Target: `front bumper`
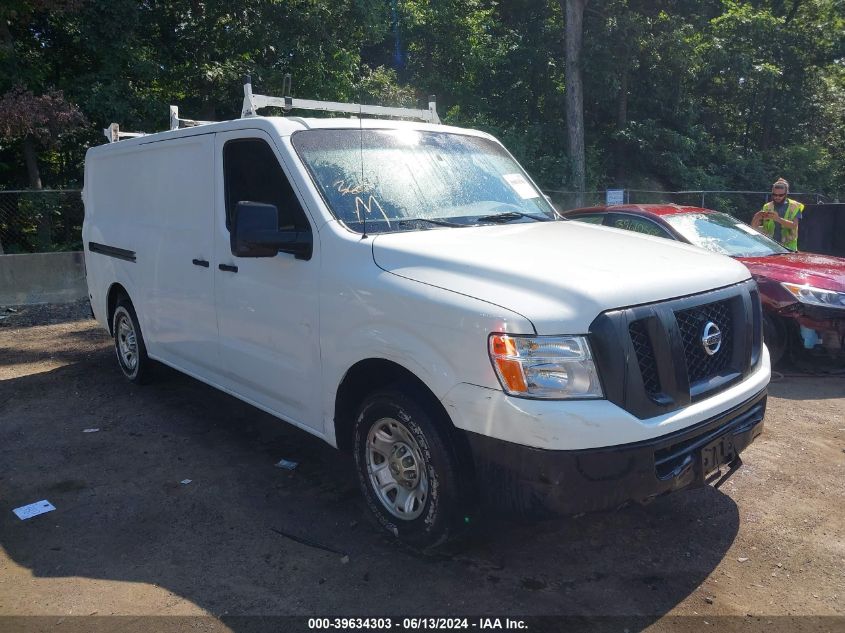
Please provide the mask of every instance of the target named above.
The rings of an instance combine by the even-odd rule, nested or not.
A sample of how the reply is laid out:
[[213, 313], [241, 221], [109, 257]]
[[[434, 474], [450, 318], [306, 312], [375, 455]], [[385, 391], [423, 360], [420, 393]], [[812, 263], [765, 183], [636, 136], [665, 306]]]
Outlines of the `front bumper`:
[[506, 511], [532, 515], [562, 515], [616, 508], [630, 502], [645, 503], [658, 496], [682, 489], [704, 485], [706, 473], [702, 461], [702, 450], [720, 438], [728, 438], [736, 457], [762, 432], [768, 390], [764, 389], [753, 397], [721, 414], [683, 430], [641, 442], [608, 447], [566, 451], [538, 449], [469, 432], [467, 436], [474, 458], [477, 476], [487, 504]]

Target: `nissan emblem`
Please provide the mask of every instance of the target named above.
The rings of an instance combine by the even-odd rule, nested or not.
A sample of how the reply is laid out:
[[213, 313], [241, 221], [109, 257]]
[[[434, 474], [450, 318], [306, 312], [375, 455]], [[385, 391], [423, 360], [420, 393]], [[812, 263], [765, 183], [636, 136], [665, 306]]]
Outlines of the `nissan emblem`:
[[720, 350], [722, 342], [722, 334], [720, 328], [713, 322], [709, 320], [704, 327], [701, 342], [703, 349], [708, 356], [713, 356]]

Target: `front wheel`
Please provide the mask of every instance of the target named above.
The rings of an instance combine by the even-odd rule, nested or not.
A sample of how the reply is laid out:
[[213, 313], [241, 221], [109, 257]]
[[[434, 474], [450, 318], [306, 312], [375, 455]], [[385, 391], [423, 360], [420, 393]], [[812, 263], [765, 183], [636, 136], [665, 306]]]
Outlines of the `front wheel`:
[[470, 510], [467, 476], [461, 474], [456, 457], [457, 449], [450, 442], [444, 421], [438, 420], [421, 405], [419, 400], [400, 390], [385, 390], [374, 393], [365, 400], [356, 419], [354, 435], [354, 453], [359, 483], [368, 506], [380, 525], [405, 543], [418, 548], [428, 548], [444, 543], [459, 534], [469, 522]]

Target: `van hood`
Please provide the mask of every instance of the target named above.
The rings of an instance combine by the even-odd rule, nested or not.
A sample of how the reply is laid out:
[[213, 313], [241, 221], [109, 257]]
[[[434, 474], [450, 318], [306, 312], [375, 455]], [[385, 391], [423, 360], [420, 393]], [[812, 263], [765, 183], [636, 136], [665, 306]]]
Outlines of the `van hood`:
[[666, 239], [635, 234], [627, 231], [568, 221], [556, 221], [380, 234], [373, 238], [373, 257], [377, 266], [390, 273], [488, 302], [522, 315], [531, 321], [538, 334], [587, 334], [590, 323], [603, 311], [698, 293], [742, 281], [750, 277], [748, 269], [730, 258]]

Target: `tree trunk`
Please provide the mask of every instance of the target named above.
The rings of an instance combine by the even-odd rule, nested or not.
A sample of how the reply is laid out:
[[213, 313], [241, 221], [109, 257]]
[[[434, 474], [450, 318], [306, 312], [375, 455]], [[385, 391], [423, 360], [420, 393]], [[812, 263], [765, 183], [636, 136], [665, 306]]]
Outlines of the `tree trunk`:
[[620, 84], [618, 96], [616, 129], [619, 136], [615, 142], [616, 148], [616, 182], [618, 187], [624, 187], [627, 173], [626, 168], [627, 164], [626, 149], [626, 143], [621, 136], [627, 126], [628, 93], [629, 63], [626, 55], [620, 78]]
[[26, 136], [23, 141], [23, 149], [25, 161], [29, 178], [29, 185], [31, 189], [40, 190], [42, 187], [40, 172], [37, 162], [37, 157], [34, 142], [31, 136]]
[[565, 94], [567, 131], [570, 154], [572, 184], [578, 193], [576, 197], [576, 206], [583, 206], [583, 193], [585, 189], [585, 155], [584, 132], [583, 90], [581, 56], [583, 35], [583, 16], [586, 0], [564, 0], [565, 20]]
[[[41, 194], [37, 194], [32, 207], [37, 210], [37, 247], [40, 252], [48, 250], [51, 245], [51, 236], [52, 230], [49, 206]], [[42, 185], [34, 141], [31, 136], [24, 137], [23, 146], [24, 156], [29, 178], [30, 189], [37, 191], [42, 190]]]

